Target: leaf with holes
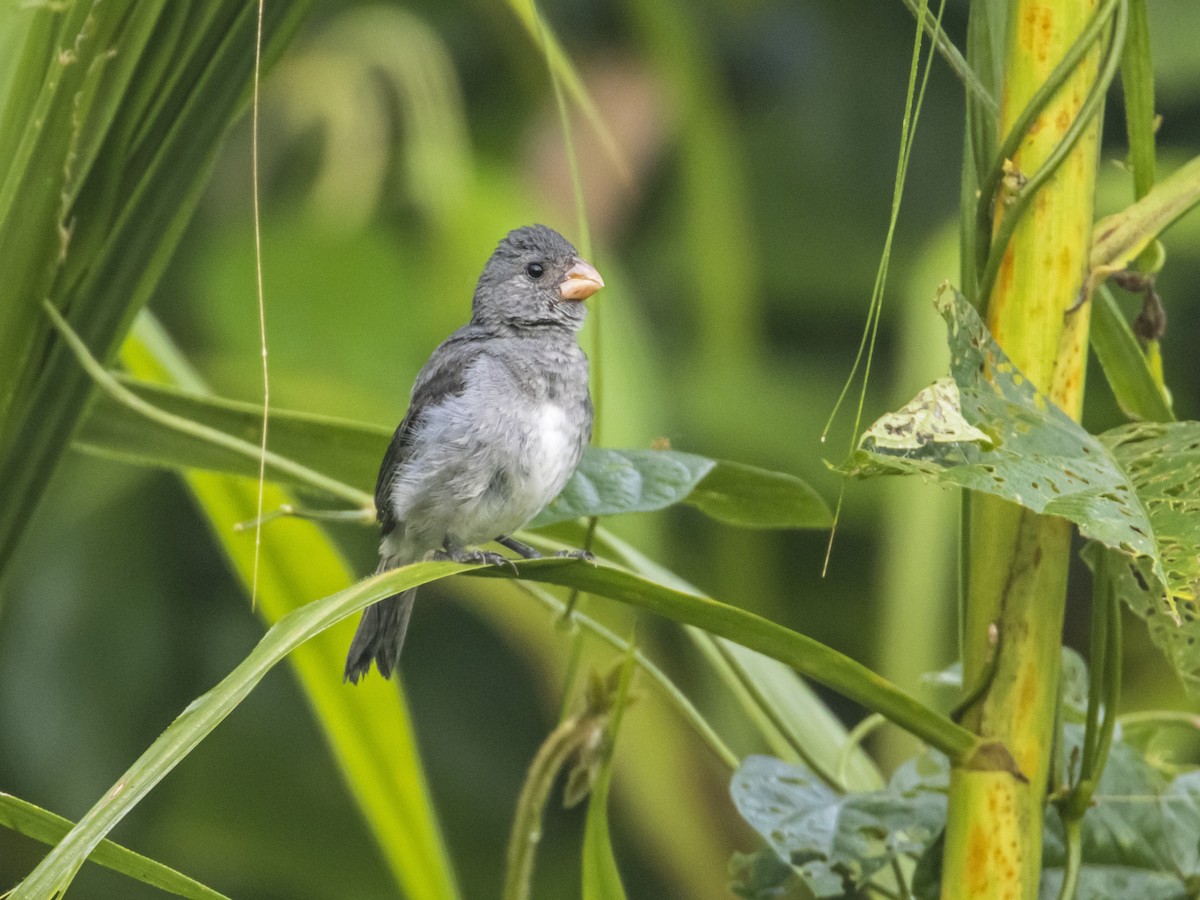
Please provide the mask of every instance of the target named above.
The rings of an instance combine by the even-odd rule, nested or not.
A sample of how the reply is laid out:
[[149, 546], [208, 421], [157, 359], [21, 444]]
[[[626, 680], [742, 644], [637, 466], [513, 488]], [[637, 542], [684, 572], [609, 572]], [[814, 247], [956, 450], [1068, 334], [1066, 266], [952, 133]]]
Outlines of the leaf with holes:
[[824, 784], [812, 770], [765, 756], [748, 756], [732, 779], [731, 792], [739, 813], [766, 841], [782, 861], [787, 862], [816, 897], [839, 897], [867, 884], [876, 873], [904, 857], [919, 858], [945, 825], [949, 767], [945, 756], [932, 752], [902, 764], [884, 790], [841, 794]]
[[1178, 612], [1179, 621], [1163, 613], [1161, 585], [1156, 581], [1158, 574], [1148, 558], [1115, 558], [1107, 569], [1112, 572], [1120, 596], [1147, 622], [1152, 637], [1193, 693], [1200, 693], [1200, 500], [1200, 422], [1189, 421], [1165, 424], [1139, 423], [1122, 426], [1099, 436], [1131, 481], [1136, 495], [1149, 517], [1157, 547], [1156, 562], [1161, 563], [1172, 608]]
[[1150, 623], [1151, 632], [1191, 691], [1200, 691], [1200, 626], [1195, 605], [1200, 573], [1200, 474], [1200, 423], [1132, 424], [1098, 437], [1089, 434], [1036, 389], [1008, 359], [964, 297], [944, 286], [936, 303], [948, 326], [953, 386], [944, 380], [925, 390], [899, 412], [885, 416], [864, 433], [858, 448], [840, 469], [854, 476], [919, 473], [934, 480], [997, 496], [1039, 513], [1059, 516], [1075, 523], [1083, 535], [1121, 555], [1119, 587], [1124, 600]]
[[[1078, 897], [1113, 900], [1136, 896], [1140, 900], [1181, 900], [1194, 895], [1194, 884], [1200, 869], [1200, 772], [1186, 772], [1169, 782], [1134, 746], [1116, 739], [1082, 825]], [[1059, 816], [1047, 815], [1043, 846], [1043, 867], [1040, 896], [1058, 897], [1068, 852]], [[1076, 759], [1082, 745], [1084, 726], [1067, 724], [1063, 730], [1063, 759]]]

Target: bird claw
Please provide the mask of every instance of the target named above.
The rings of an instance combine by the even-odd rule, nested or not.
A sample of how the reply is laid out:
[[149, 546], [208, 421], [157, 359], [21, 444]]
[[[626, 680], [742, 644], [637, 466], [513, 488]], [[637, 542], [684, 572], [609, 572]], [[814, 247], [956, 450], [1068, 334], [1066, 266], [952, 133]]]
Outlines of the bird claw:
[[585, 549], [575, 549], [571, 550], [563, 550], [559, 551], [554, 554], [556, 558], [564, 558], [577, 559], [589, 562], [595, 562], [596, 558], [595, 554]]
[[433, 553], [432, 559], [439, 561], [449, 561], [464, 564], [476, 564], [496, 566], [509, 566], [515, 574], [517, 569], [513, 561], [504, 555], [497, 552], [475, 549], [473, 550], [456, 550], [452, 551], [438, 550]]

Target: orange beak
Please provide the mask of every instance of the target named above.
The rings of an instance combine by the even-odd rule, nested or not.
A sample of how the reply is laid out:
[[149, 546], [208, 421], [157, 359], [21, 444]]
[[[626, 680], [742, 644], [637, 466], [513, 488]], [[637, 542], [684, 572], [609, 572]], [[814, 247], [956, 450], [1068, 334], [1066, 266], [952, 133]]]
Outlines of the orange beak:
[[604, 282], [597, 270], [590, 264], [577, 258], [573, 265], [567, 272], [564, 280], [559, 286], [559, 292], [562, 299], [567, 300], [581, 301], [591, 296], [603, 286]]

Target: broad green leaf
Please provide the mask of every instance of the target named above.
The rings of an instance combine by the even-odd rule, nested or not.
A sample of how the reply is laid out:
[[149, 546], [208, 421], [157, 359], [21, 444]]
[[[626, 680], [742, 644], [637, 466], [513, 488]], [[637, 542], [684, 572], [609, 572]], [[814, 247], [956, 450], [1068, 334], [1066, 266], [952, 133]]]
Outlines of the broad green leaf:
[[1077, 524], [1083, 535], [1122, 555], [1133, 570], [1122, 580], [1122, 598], [1151, 622], [1151, 631], [1189, 688], [1200, 687], [1200, 649], [1193, 640], [1200, 632], [1195, 603], [1200, 564], [1193, 551], [1200, 543], [1200, 477], [1196, 476], [1200, 450], [1200, 425], [1192, 423], [1129, 425], [1095, 438], [1044, 397], [1013, 365], [987, 331], [972, 307], [959, 294], [943, 287], [937, 304], [949, 327], [953, 384], [944, 381], [925, 391], [901, 411], [883, 417], [868, 430], [843, 470], [857, 476], [887, 473], [919, 473], [940, 481], [996, 496], [1043, 514], [1060, 516]]
[[949, 326], [953, 384], [943, 379], [897, 413], [886, 415], [868, 429], [844, 469], [855, 476], [919, 472], [937, 480], [994, 495], [1037, 512], [1071, 519], [1089, 536], [1134, 555], [1153, 556], [1155, 550], [1149, 520], [1134, 496], [1131, 484], [1101, 443], [1056, 407], [1019, 372], [987, 332], [974, 309], [960, 295], [945, 288], [939, 293], [938, 306]]
[[945, 825], [949, 768], [945, 758], [939, 755], [904, 763], [883, 790], [845, 794], [834, 792], [810, 770], [764, 756], [749, 756], [732, 779], [731, 792], [739, 812], [784, 862], [789, 862], [816, 897], [841, 897], [855, 888], [863, 887], [877, 873], [903, 857], [919, 858]]
[[573, 518], [658, 510], [680, 502], [695, 506], [713, 518], [731, 524], [755, 527], [824, 527], [830, 524], [830, 514], [822, 499], [800, 479], [789, 475], [674, 451], [589, 449], [565, 490], [529, 526], [535, 529]]
[[397, 592], [474, 568], [454, 563], [429, 562], [403, 567], [358, 583], [349, 588], [306, 605], [282, 617], [234, 670], [213, 688], [190, 704], [69, 832], [13, 892], [10, 900], [43, 900], [66, 890], [78, 869], [105, 836], [247, 696], [268, 672], [302, 644], [344, 619]]
[[[537, 528], [574, 518], [659, 510], [682, 501], [720, 521], [747, 527], [782, 528], [825, 527], [831, 522], [828, 508], [817, 493], [795, 476], [674, 451], [589, 449], [563, 492], [529, 527]], [[169, 428], [106, 394], [98, 399], [78, 438], [78, 446], [91, 452], [145, 464], [188, 469], [199, 468], [256, 478], [258, 470], [257, 448], [261, 435], [261, 406], [221, 399], [127, 378], [120, 384], [154, 407], [241, 440], [241, 450], [215, 444], [201, 436]], [[363, 492], [373, 484], [392, 432], [387, 428], [286, 410], [271, 410], [270, 450], [280, 458]], [[293, 472], [268, 462], [267, 477], [286, 483], [320, 487]]]
[[[224, 895], [162, 864], [105, 839], [99, 843], [89, 858], [90, 862], [103, 866], [174, 895], [195, 900], [228, 900]], [[43, 843], [53, 845], [71, 830], [72, 824], [69, 820], [6, 793], [0, 793], [0, 825]]]
[[[1077, 896], [1105, 900], [1122, 900], [1129, 897], [1180, 900], [1194, 895], [1193, 885], [1200, 873], [1200, 779], [1194, 771], [1182, 774], [1169, 783], [1133, 746], [1118, 740], [1112, 745], [1107, 764], [1082, 823], [1080, 886]], [[1059, 816], [1047, 812], [1041, 896], [1057, 897], [1066, 851]], [[1064, 729], [1064, 757], [1079, 753], [1084, 727], [1068, 724]]]
[[716, 465], [696, 486], [684, 502], [695, 507], [714, 519], [731, 525], [759, 528], [826, 528], [832, 525], [832, 516], [823, 499], [811, 487], [795, 476], [728, 461], [717, 461]]
[[[1161, 563], [1162, 573], [1148, 558], [1122, 559], [1120, 565], [1109, 566], [1121, 597], [1147, 622], [1152, 637], [1193, 694], [1200, 692], [1200, 559], [1197, 549], [1200, 545], [1200, 422], [1134, 423], [1101, 434], [1101, 440], [1129, 478], [1140, 503], [1146, 511], [1157, 548], [1153, 563]], [[1164, 575], [1170, 607], [1164, 607], [1162, 585], [1156, 580]], [[1172, 618], [1176, 610], [1180, 619]]]

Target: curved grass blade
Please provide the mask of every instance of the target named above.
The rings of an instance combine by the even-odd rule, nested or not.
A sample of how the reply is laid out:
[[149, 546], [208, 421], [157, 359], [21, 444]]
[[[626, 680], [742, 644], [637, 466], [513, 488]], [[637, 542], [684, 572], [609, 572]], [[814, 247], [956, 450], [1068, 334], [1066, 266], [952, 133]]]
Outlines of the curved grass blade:
[[[777, 660], [727, 639], [716, 637], [696, 627], [689, 627], [685, 630], [766, 741], [779, 755], [803, 761], [827, 777], [830, 784], [850, 790], [871, 790], [882, 786], [883, 781], [871, 758], [857, 745], [847, 748], [848, 735], [844, 726], [795, 670]], [[597, 544], [631, 570], [648, 579], [689, 594], [703, 593], [682, 578], [651, 560], [603, 528], [597, 530]], [[834, 777], [840, 761], [849, 752], [844, 780]]]
[[586, 117], [616, 168], [626, 182], [631, 183], [632, 179], [626, 162], [613, 136], [578, 74], [550, 26], [541, 15], [533, 0], [508, 0], [508, 5], [533, 40], [540, 46], [548, 64], [570, 96]]
[[247, 696], [266, 674], [305, 642], [344, 619], [391, 595], [455, 574], [472, 570], [475, 566], [444, 562], [423, 562], [378, 575], [288, 613], [271, 627], [248, 656], [212, 689], [191, 703], [38, 865], [14, 890], [10, 900], [44, 900], [64, 892], [81, 866], [107, 834]]
[[[589, 564], [575, 560], [549, 558], [514, 562], [521, 578], [559, 585], [616, 600], [722, 637], [775, 659], [883, 715], [948, 755], [956, 764], [966, 761], [977, 747], [977, 738], [965, 729], [929, 709], [863, 665], [817, 641], [754, 614], [707, 597], [671, 588], [614, 566]], [[513, 577], [507, 566], [503, 572], [492, 568], [475, 569], [474, 574], [486, 577]]]
[[[368, 679], [350, 691], [330, 674], [340, 672], [353, 625], [348, 621], [319, 635], [292, 654], [290, 663], [330, 747], [330, 752], [397, 882], [411, 900], [445, 900], [458, 896], [451, 860], [443, 841], [425, 782], [413, 729], [401, 687], [382, 679]], [[292, 521], [262, 533], [257, 611], [270, 626], [307, 599], [334, 593], [356, 577], [333, 542], [310, 523]], [[254, 545], [248, 536], [235, 533], [234, 525], [256, 515], [258, 481], [190, 470], [183, 475], [247, 592], [253, 575]], [[131, 370], [150, 377], [172, 379], [199, 391], [205, 387], [148, 314], [123, 349], [123, 360]], [[293, 499], [276, 485], [264, 485], [264, 502], [277, 506]]]
[[[197, 900], [229, 900], [226, 896], [158, 862], [105, 839], [99, 843], [91, 856], [90, 861], [177, 896]], [[61, 840], [72, 828], [70, 820], [6, 793], [0, 793], [0, 824], [32, 839], [52, 845]]]
[[[252, 455], [236, 453], [205, 439], [156, 425], [136, 410], [106, 394], [98, 396], [74, 443], [90, 452], [136, 464], [200, 469], [258, 478], [257, 446], [261, 436], [261, 406], [207, 395], [119, 375], [118, 383], [157, 409], [238, 438], [255, 451]], [[270, 446], [276, 454], [350, 486], [372, 485], [393, 429], [326, 416], [271, 407]], [[289, 484], [303, 483], [291, 473], [267, 462], [268, 479]]]

